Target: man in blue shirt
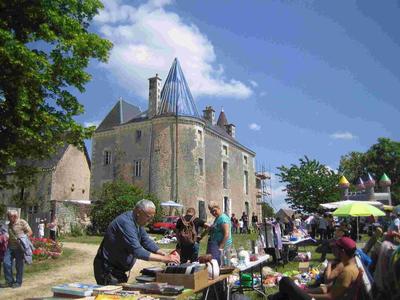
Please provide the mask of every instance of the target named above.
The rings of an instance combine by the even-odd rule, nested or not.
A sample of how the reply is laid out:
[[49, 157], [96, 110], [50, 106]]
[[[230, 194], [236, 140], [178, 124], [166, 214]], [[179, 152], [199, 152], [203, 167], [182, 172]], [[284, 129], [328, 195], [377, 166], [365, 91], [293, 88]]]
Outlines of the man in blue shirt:
[[145, 230], [144, 226], [153, 219], [156, 211], [155, 206], [151, 201], [143, 199], [138, 202], [133, 210], [123, 213], [114, 219], [107, 228], [105, 235], [94, 260], [94, 274], [97, 283], [101, 285], [111, 285], [123, 282], [127, 282], [128, 278], [126, 273], [131, 270], [137, 259], [155, 261], [168, 263], [169, 262], [179, 263], [180, 259], [179, 254], [174, 254], [166, 255], [149, 237]]

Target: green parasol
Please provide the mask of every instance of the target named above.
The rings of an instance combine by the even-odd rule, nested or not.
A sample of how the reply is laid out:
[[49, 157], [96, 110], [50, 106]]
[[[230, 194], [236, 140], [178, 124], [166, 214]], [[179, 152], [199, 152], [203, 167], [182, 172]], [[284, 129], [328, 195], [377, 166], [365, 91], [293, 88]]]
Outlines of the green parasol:
[[369, 204], [361, 202], [354, 202], [340, 207], [333, 212], [334, 217], [335, 216], [343, 216], [341, 217], [349, 216], [353, 216], [357, 217], [362, 216], [385, 216], [385, 213], [379, 209]]
[[344, 205], [335, 210], [333, 213], [334, 216], [338, 216], [345, 217], [350, 216], [357, 217], [356, 222], [357, 220], [357, 240], [359, 236], [359, 232], [358, 217], [365, 216], [363, 217], [370, 216], [385, 216], [385, 213], [379, 209], [369, 204], [368, 204], [361, 201]]

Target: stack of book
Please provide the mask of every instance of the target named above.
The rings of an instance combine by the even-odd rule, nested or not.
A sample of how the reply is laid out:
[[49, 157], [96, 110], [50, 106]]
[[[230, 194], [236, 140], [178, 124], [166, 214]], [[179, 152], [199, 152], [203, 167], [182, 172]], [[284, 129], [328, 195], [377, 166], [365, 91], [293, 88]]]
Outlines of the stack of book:
[[114, 294], [117, 292], [122, 290], [122, 286], [110, 285], [106, 285], [108, 286], [102, 286], [98, 288], [94, 288], [93, 291], [93, 296], [95, 296], [101, 294]]
[[78, 299], [83, 297], [92, 296], [94, 288], [95, 289], [97, 289], [103, 287], [100, 285], [93, 284], [75, 283], [71, 283], [67, 284], [63, 284], [52, 287], [52, 291], [54, 296], [57, 297], [61, 297], [74, 299]]

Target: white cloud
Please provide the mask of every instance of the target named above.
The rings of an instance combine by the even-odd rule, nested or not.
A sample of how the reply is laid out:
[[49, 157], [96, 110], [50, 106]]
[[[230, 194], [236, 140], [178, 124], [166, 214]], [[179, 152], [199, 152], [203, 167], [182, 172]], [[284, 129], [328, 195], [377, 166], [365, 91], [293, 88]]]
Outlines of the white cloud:
[[83, 123], [84, 127], [89, 127], [93, 126], [98, 127], [101, 121], [99, 120], [95, 120], [97, 121], [85, 122]]
[[349, 132], [337, 132], [332, 134], [329, 136], [333, 139], [337, 139], [352, 140], [357, 138], [358, 137]]
[[258, 87], [258, 83], [256, 81], [252, 80], [249, 81], [251, 85], [255, 88]]
[[249, 127], [251, 130], [258, 131], [261, 129], [261, 126], [255, 123], [251, 123], [250, 125], [249, 123]]
[[141, 95], [146, 97], [148, 93], [148, 78], [158, 73], [165, 79], [174, 58], [178, 57], [191, 90], [194, 95], [202, 95], [223, 96], [237, 98], [248, 98], [252, 93], [252, 89], [240, 81], [226, 78], [223, 67], [218, 64], [213, 46], [210, 40], [193, 24], [188, 23], [183, 20], [175, 13], [168, 11], [165, 7], [171, 2], [167, 0], [153, 0], [136, 7], [125, 5], [116, 0], [104, 0], [105, 7], [95, 19], [97, 25], [103, 36], [113, 42], [114, 46], [111, 52], [109, 62], [103, 66], [108, 68], [117, 79], [121, 85]]

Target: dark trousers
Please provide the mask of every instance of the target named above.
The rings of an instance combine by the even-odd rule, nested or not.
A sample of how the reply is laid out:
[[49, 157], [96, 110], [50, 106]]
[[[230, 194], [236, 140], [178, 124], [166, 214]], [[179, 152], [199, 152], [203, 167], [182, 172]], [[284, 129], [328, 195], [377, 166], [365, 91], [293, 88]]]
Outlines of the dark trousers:
[[328, 231], [325, 229], [319, 229], [320, 239], [320, 241], [325, 240], [327, 237], [326, 232]]
[[49, 231], [49, 236], [51, 240], [56, 241], [56, 231], [52, 230]]
[[94, 265], [94, 274], [97, 284], [102, 285], [116, 285], [120, 283], [125, 283], [128, 281], [128, 277], [125, 272], [125, 271], [115, 269], [115, 268], [110, 267], [104, 259], [98, 254], [97, 254], [94, 260], [93, 267]]
[[319, 251], [316, 252], [321, 253], [320, 262], [324, 261], [326, 258], [327, 253], [332, 253], [331, 243], [333, 243], [333, 241], [331, 240], [323, 240], [320, 246], [319, 247]]
[[314, 240], [315, 239], [317, 228], [318, 227], [314, 224], [311, 224], [311, 236]]
[[287, 277], [284, 277], [280, 280], [279, 285], [279, 292], [268, 298], [268, 299], [275, 300], [310, 300], [313, 298], [312, 297], [308, 295], [305, 291], [299, 288], [291, 279]]
[[180, 246], [180, 261], [181, 263], [185, 263], [189, 261], [192, 262], [197, 261], [198, 257], [199, 249], [199, 243], [196, 242], [195, 244], [191, 245], [186, 245]]

